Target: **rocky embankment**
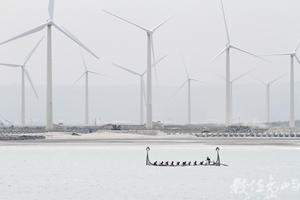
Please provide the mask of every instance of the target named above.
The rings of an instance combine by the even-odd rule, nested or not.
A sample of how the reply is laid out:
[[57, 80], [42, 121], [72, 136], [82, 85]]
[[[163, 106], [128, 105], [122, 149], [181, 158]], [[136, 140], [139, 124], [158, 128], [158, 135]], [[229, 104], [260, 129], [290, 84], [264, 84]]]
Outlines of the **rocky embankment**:
[[0, 137], [0, 141], [3, 140], [32, 140], [41, 139], [45, 139], [45, 136], [39, 135], [21, 135], [5, 134], [1, 134]]
[[238, 126], [234, 125], [230, 125], [232, 126], [227, 126], [223, 132], [226, 133], [251, 133], [252, 131], [252, 127], [250, 126], [246, 126], [240, 125]]
[[300, 133], [300, 127], [288, 128], [290, 127], [273, 127], [271, 128], [264, 132], [264, 133], [268, 134], [277, 133]]
[[167, 134], [159, 130], [115, 130], [117, 131], [112, 130], [111, 132], [115, 133], [130, 134], [148, 135], [156, 136], [157, 135], [165, 135]]

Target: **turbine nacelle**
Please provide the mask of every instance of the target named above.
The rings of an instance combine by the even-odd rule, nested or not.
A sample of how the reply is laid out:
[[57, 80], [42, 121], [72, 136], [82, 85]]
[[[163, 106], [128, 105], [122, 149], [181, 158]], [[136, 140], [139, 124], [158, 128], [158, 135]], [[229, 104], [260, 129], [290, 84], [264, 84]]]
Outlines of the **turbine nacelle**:
[[150, 36], [152, 36], [154, 32], [153, 30], [149, 30], [148, 32], [147, 30], [147, 35]]
[[52, 19], [49, 19], [46, 21], [47, 23], [46, 27], [47, 26], [52, 26], [54, 23]]

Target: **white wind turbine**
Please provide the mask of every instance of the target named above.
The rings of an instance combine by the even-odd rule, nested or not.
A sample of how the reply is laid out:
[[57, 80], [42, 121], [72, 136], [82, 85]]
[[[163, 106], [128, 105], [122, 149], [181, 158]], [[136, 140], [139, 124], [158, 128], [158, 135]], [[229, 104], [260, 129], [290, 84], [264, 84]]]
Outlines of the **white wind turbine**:
[[221, 0], [221, 4], [223, 15], [224, 22], [226, 31], [227, 38], [227, 42], [226, 46], [213, 60], [208, 63], [206, 67], [212, 63], [215, 60], [222, 54], [226, 51], [226, 89], [225, 114], [225, 125], [227, 126], [231, 124], [230, 115], [231, 111], [230, 102], [231, 102], [230, 97], [230, 49], [232, 48], [242, 52], [261, 59], [265, 60], [265, 59], [239, 48], [234, 45], [230, 42], [228, 30], [226, 22], [226, 20], [223, 5], [222, 0]]
[[[140, 77], [140, 125], [143, 125], [143, 100], [144, 98], [144, 102], [146, 105], [145, 90], [145, 85], [143, 75], [144, 77], [144, 75], [147, 71], [147, 70], [142, 73], [138, 73], [131, 70], [125, 68], [116, 64], [112, 63], [114, 65], [118, 67], [135, 75], [141, 76]], [[152, 67], [158, 63], [164, 58], [166, 57], [166, 55], [160, 59], [152, 65]]]
[[52, 87], [52, 46], [51, 31], [51, 27], [52, 25], [68, 37], [94, 56], [98, 59], [100, 59], [73, 35], [63, 27], [53, 21], [54, 5], [54, 0], [49, 0], [49, 5], [48, 9], [49, 17], [50, 17], [47, 21], [40, 25], [23, 33], [12, 38], [1, 43], [0, 44], [1, 45], [19, 38], [35, 33], [42, 30], [46, 27], [47, 27], [47, 85], [46, 110], [46, 130], [53, 130], [53, 108]]
[[[254, 70], [254, 69], [251, 70], [245, 73], [230, 81], [230, 108], [231, 106], [230, 113], [230, 119], [232, 123], [233, 119], [233, 113], [232, 115], [233, 111], [233, 109], [232, 98], [233, 100], [232, 95], [232, 86], [234, 82], [246, 75]], [[223, 76], [211, 70], [209, 70], [216, 74], [222, 78], [226, 80], [227, 79]]]
[[286, 74], [283, 75], [275, 79], [268, 83], [267, 83], [252, 75], [255, 78], [261, 82], [265, 85], [266, 85], [267, 92], [266, 93], [266, 104], [267, 118], [267, 122], [270, 123], [270, 100], [269, 95], [270, 97], [269, 90], [270, 85], [279, 79], [286, 75]]
[[88, 85], [88, 74], [91, 73], [103, 76], [107, 76], [87, 69], [84, 57], [82, 53], [81, 47], [80, 50], [82, 57], [85, 69], [85, 71], [75, 82], [66, 92], [66, 93], [82, 78], [85, 74], [85, 126], [89, 126], [89, 102]]
[[287, 56], [285, 55], [290, 56], [290, 127], [295, 127], [294, 106], [294, 56], [300, 65], [300, 61], [297, 55], [296, 54], [297, 50], [299, 46], [300, 40], [299, 40], [294, 50], [295, 51], [284, 53], [275, 54], [269, 55], [263, 55], [266, 56]]
[[152, 29], [148, 29], [129, 21], [116, 15], [104, 10], [103, 11], [122, 20], [131, 24], [145, 31], [146, 31], [147, 35], [147, 102], [146, 100], [147, 106], [147, 112], [146, 127], [147, 129], [151, 129], [153, 128], [152, 119], [152, 79], [151, 60], [151, 49], [152, 51], [154, 63], [155, 63], [154, 49], [153, 44], [153, 34], [156, 30], [170, 19], [179, 12], [187, 6], [187, 5], [181, 9], [171, 16], [158, 25]]
[[188, 84], [188, 124], [191, 124], [191, 97], [190, 82], [193, 81], [199, 82], [202, 83], [206, 83], [208, 82], [204, 82], [196, 79], [190, 78], [189, 73], [188, 75], [188, 70], [187, 70], [185, 62], [182, 53], [181, 55], [185, 69], [187, 77], [186, 81], [182, 84], [180, 88], [169, 98], [171, 99], [187, 82]]
[[12, 67], [21, 67], [22, 71], [22, 77], [21, 102], [21, 126], [25, 126], [25, 74], [38, 100], [38, 96], [35, 89], [30, 76], [29, 72], [25, 69], [26, 64], [38, 46], [41, 42], [43, 40], [44, 36], [41, 39], [31, 51], [27, 56], [25, 59], [24, 63], [20, 64], [16, 64], [0, 63], [0, 65], [2, 65]]

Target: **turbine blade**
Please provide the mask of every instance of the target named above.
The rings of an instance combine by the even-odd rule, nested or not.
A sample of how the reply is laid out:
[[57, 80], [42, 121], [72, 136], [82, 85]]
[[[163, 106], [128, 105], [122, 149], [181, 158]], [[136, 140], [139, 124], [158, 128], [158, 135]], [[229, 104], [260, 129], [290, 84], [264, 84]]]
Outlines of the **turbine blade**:
[[155, 71], [156, 82], [158, 85], [157, 73], [156, 69], [156, 65], [155, 62], [156, 64], [154, 51], [153, 38], [153, 34], [150, 34], [151, 46], [152, 51], [153, 61], [154, 65], [153, 63]]
[[32, 29], [30, 29], [30, 30], [16, 36], [12, 38], [1, 43], [0, 44], [1, 45], [17, 39], [23, 37], [34, 33], [40, 31], [45, 28], [48, 24], [48, 22], [46, 22]]
[[268, 86], [269, 85], [281, 78], [287, 74], [287, 73], [283, 75], [270, 82], [269, 82]]
[[141, 76], [142, 84], [143, 92], [144, 102], [146, 107], [147, 102], [146, 101], [146, 95], [145, 88], [145, 84], [143, 76]]
[[187, 79], [180, 88], [169, 98], [169, 100], [174, 96], [175, 96], [176, 93], [189, 81]]
[[27, 56], [25, 59], [24, 65], [25, 65], [32, 55], [38, 46], [44, 38], [46, 36], [43, 36], [39, 42], [37, 44]]
[[48, 12], [49, 14], [50, 20], [53, 20], [54, 6], [54, 0], [49, 0]]
[[64, 95], [77, 83], [86, 73], [85, 71], [75, 82], [63, 95]]
[[252, 76], [259, 81], [266, 85], [269, 85], [263, 81], [255, 76], [251, 74], [251, 76]]
[[79, 43], [79, 47], [82, 46], [80, 47], [85, 47], [87, 48], [83, 48], [86, 50], [94, 56], [98, 59], [100, 59], [95, 55], [89, 50], [90, 51], [87, 50], [88, 48], [81, 42], [69, 31], [64, 27], [62, 25], [61, 28], [63, 28], [69, 35], [73, 37], [73, 39], [71, 38], [73, 41], [77, 42], [78, 45]]
[[72, 40], [78, 44], [91, 54], [98, 59], [99, 59], [96, 55], [81, 42], [72, 34], [66, 29], [63, 27], [62, 27], [59, 25], [53, 22], [53, 24], [57, 29], [63, 33]]
[[111, 64], [114, 65], [124, 70], [136, 75], [141, 75], [133, 71], [120, 66], [113, 63]]
[[229, 36], [228, 29], [226, 21], [224, 9], [222, 0], [221, 0], [221, 4], [223, 16], [225, 26], [227, 37], [227, 44], [230, 44], [230, 40]]
[[293, 56], [295, 57], [299, 64], [300, 64], [300, 61], [297, 55]]
[[209, 69], [209, 70], [220, 77], [224, 79], [227, 79], [225, 77], [214, 71]]
[[300, 40], [299, 40], [296, 46], [295, 51], [296, 53], [299, 46], [300, 42]]
[[79, 46], [82, 57], [85, 69], [86, 71], [87, 69], [85, 61], [81, 48]]
[[271, 62], [259, 56], [255, 55], [251, 53], [241, 49], [235, 46], [231, 45], [231, 47], [235, 49], [245, 53], [253, 56], [266, 61], [271, 63]]
[[17, 64], [12, 64], [4, 63], [0, 63], [0, 65], [12, 67], [19, 67], [23, 65]]
[[26, 67], [22, 67], [22, 68], [24, 71], [27, 77], [28, 81], [29, 81], [34, 92], [37, 98], [38, 99], [39, 99], [33, 84], [29, 73], [25, 68]]
[[202, 81], [195, 79], [190, 78], [190, 80], [202, 83], [209, 84], [210, 84], [210, 83]]
[[180, 51], [183, 62], [186, 72], [187, 76], [188, 79], [189, 77], [189, 76], [186, 66], [185, 61], [183, 57], [182, 52]]
[[202, 72], [204, 70], [215, 60], [223, 53], [230, 47], [226, 46], [216, 57], [212, 60], [204, 67], [198, 72], [199, 75], [201, 71]]
[[[154, 65], [158, 64], [161, 60], [165, 58], [167, 55], [164, 56], [157, 61], [153, 64], [152, 65], [151, 67], [154, 67]], [[141, 75], [144, 75], [147, 71], [146, 69]]]
[[202, 71], [207, 67], [215, 60], [223, 53], [229, 48], [227, 47], [225, 47], [216, 57], [212, 60], [203, 68], [200, 70]]
[[168, 55], [166, 55], [164, 56], [157, 61], [152, 65], [152, 67], [157, 64], [163, 59]]
[[98, 73], [93, 71], [87, 70], [87, 72], [92, 73], [98, 75], [105, 76], [106, 77], [110, 77], [110, 78], [112, 77], [102, 74]]
[[275, 54], [261, 55], [262, 56], [279, 56], [290, 55], [294, 53], [288, 52], [286, 53], [279, 53]]
[[246, 75], [254, 70], [253, 68], [252, 70], [251, 70], [247, 72], [232, 80], [231, 82], [233, 82]]
[[187, 4], [182, 8], [178, 11], [165, 20], [154, 28], [152, 29], [152, 33], [153, 32], [165, 23], [177, 14], [190, 4], [192, 1], [191, 2]]
[[102, 10], [102, 11], [107, 13], [122, 20], [131, 24], [148, 32], [149, 30], [141, 26], [127, 20], [116, 15], [104, 10]]

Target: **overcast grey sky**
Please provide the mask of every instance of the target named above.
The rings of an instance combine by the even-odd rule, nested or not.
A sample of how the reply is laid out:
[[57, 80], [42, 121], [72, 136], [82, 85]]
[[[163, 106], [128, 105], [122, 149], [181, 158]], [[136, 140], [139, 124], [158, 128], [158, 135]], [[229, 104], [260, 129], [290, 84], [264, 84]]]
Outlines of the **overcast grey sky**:
[[[108, 1], [96, 0], [75, 1], [69, 0], [60, 1], [55, 0], [54, 21], [68, 29], [101, 59], [97, 60], [84, 50], [84, 54], [88, 67], [93, 70], [117, 78], [91, 77], [91, 84], [99, 85], [108, 84], [139, 84], [138, 78], [134, 79], [131, 75], [111, 65], [112, 62], [139, 72], [145, 71], [146, 63], [146, 33], [142, 30], [103, 12], [102, 8], [147, 28], [151, 29], [191, 1], [187, 0], [134, 1], [130, 0], [122, 1], [112, 0]], [[207, 70], [199, 74], [199, 70], [203, 67], [223, 49], [226, 43], [226, 35], [222, 15], [220, 0], [211, 0], [209, 1], [195, 1], [156, 31], [154, 35], [154, 44], [156, 60], [167, 54], [166, 59], [157, 66], [159, 85], [180, 85], [185, 79], [184, 70], [180, 54], [181, 49], [189, 71], [195, 78], [223, 83], [223, 81]], [[223, 0], [231, 42], [237, 46], [256, 54], [265, 54], [292, 51], [300, 38], [300, 28], [297, 24], [300, 17], [298, 10], [300, 2], [295, 0], [255, 0], [247, 1]], [[32, 28], [48, 20], [48, 0], [41, 1], [37, 0], [24, 1], [20, 0], [2, 0], [0, 10], [0, 22], [1, 26], [0, 41], [3, 41]], [[53, 85], [70, 85], [83, 73], [83, 65], [78, 45], [72, 41], [53, 27]], [[279, 57], [269, 58], [273, 63], [271, 64], [245, 54], [232, 50], [231, 59], [232, 78], [255, 67], [257, 69], [252, 73], [268, 82], [274, 78], [289, 71], [289, 57]], [[46, 34], [46, 29], [40, 32], [0, 46], [0, 62], [7, 62], [18, 63], [22, 62], [41, 37]], [[29, 61], [27, 67], [35, 85], [45, 85], [46, 51], [46, 40], [44, 40]], [[20, 83], [20, 69], [1, 67], [0, 72], [1, 84], [13, 84]], [[225, 54], [211, 65], [210, 69], [225, 75]], [[255, 82], [255, 79], [245, 77], [241, 82]], [[284, 82], [289, 81], [288, 76], [279, 81]], [[299, 75], [299, 68], [297, 63], [295, 69]], [[300, 76], [295, 76], [296, 82]], [[83, 80], [77, 84], [84, 84]]]
[[[190, 2], [189, 0], [157, 0], [153, 1], [115, 0], [106, 1], [100, 0], [86, 0], [82, 1], [66, 0], [62, 1], [56, 0], [54, 7], [54, 21], [66, 28], [98, 56], [99, 61], [87, 52], [83, 51], [88, 68], [115, 78], [110, 78], [90, 75], [90, 85], [138, 85], [140, 79], [110, 64], [115, 63], [138, 72], [143, 72], [146, 67], [146, 33], [142, 30], [103, 12], [104, 9], [147, 28], [151, 29]], [[225, 47], [227, 41], [220, 1], [216, 0], [204, 1], [194, 1], [154, 33], [154, 45], [156, 61], [164, 55], [168, 56], [157, 65], [158, 84], [164, 86], [179, 86], [187, 79], [179, 51], [182, 51], [190, 75], [194, 78], [217, 84], [224, 84], [224, 80], [207, 70], [200, 73], [198, 72]], [[223, 0], [229, 33], [232, 44], [258, 55], [293, 51], [300, 37], [300, 28], [299, 24], [300, 14], [300, 1], [292, 0]], [[8, 39], [43, 23], [48, 20], [48, 0], [2, 0], [0, 4], [0, 42]], [[84, 70], [79, 48], [76, 44], [52, 26], [53, 58], [53, 85], [70, 85], [77, 80]], [[266, 62], [246, 54], [231, 50], [231, 75], [232, 79], [252, 69], [256, 69], [252, 74], [268, 82], [281, 75], [289, 72], [290, 61], [288, 56], [267, 58], [273, 63]], [[39, 32], [0, 46], [0, 62], [13, 63], [22, 63], [27, 55], [46, 32], [45, 29]], [[26, 65], [35, 85], [46, 85], [46, 80], [46, 37]], [[0, 66], [0, 85], [21, 84], [21, 69]], [[221, 55], [213, 64], [209, 68], [225, 76], [225, 55]], [[258, 83], [250, 76], [246, 76], [236, 83]], [[300, 66], [295, 61], [295, 81], [299, 81]], [[278, 81], [284, 83], [289, 81], [288, 75]], [[83, 78], [77, 85], [84, 85]], [[25, 95], [34, 95], [31, 91]], [[296, 84], [295, 89], [300, 89]]]

